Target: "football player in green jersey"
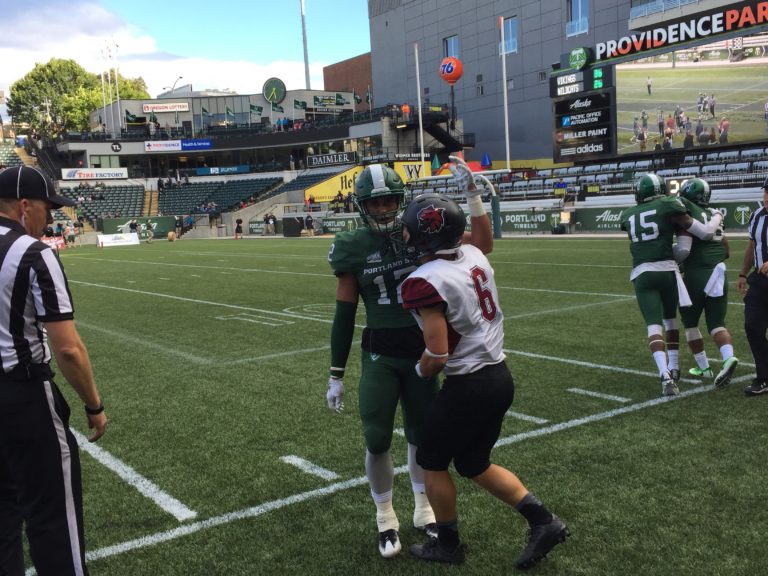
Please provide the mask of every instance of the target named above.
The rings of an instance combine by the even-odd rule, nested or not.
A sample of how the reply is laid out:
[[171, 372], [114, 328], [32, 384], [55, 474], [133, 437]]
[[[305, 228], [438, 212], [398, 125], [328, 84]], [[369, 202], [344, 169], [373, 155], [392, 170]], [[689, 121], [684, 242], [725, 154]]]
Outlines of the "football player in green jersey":
[[[714, 377], [705, 353], [703, 338], [698, 326], [702, 312], [704, 312], [708, 331], [719, 348], [723, 361], [721, 369], [714, 378], [715, 388], [722, 388], [729, 383], [739, 361], [734, 355], [732, 336], [725, 326], [728, 290], [725, 261], [729, 255], [729, 247], [721, 226], [712, 240], [703, 240], [692, 237], [688, 232], [679, 232], [677, 244], [673, 246], [674, 256], [684, 271], [684, 281], [693, 306], [681, 308], [681, 316], [687, 341], [698, 367], [689, 369], [692, 376]], [[708, 182], [699, 178], [691, 178], [682, 184], [679, 193], [693, 218], [705, 225], [712, 217], [713, 213], [709, 205], [711, 191]]]
[[717, 212], [706, 225], [692, 218], [683, 202], [677, 197], [668, 196], [664, 180], [653, 173], [642, 175], [635, 183], [635, 197], [637, 205], [624, 210], [620, 217], [621, 229], [627, 231], [634, 266], [629, 279], [633, 282], [639, 307], [646, 324], [649, 346], [661, 378], [663, 396], [673, 396], [679, 394], [677, 383], [679, 376], [678, 352], [679, 346], [679, 330], [676, 318], [678, 299], [682, 306], [689, 306], [690, 302], [676, 262], [673, 257], [673, 242], [676, 231], [684, 229], [700, 239], [711, 239], [722, 222], [722, 215]]
[[[362, 228], [337, 234], [328, 254], [328, 260], [337, 278], [336, 309], [331, 332], [331, 364], [327, 395], [328, 407], [339, 412], [343, 409], [343, 378], [352, 342], [358, 301], [362, 298], [366, 313], [366, 326], [362, 335], [362, 371], [359, 384], [359, 406], [366, 448], [365, 468], [376, 510], [380, 554], [388, 559], [401, 551], [398, 519], [392, 504], [394, 472], [390, 449], [397, 406], [401, 402], [407, 443], [408, 465], [415, 501], [413, 525], [433, 536], [437, 535], [434, 515], [425, 493], [423, 469], [416, 463], [416, 451], [425, 414], [438, 390], [437, 378], [421, 379], [413, 368], [424, 351], [423, 336], [410, 312], [403, 309], [399, 285], [417, 266], [415, 250], [406, 248], [402, 238], [400, 219], [405, 203], [406, 188], [399, 175], [386, 165], [374, 164], [365, 168], [356, 178], [353, 198], [364, 224]], [[473, 230], [463, 238], [485, 252], [491, 251], [493, 242], [490, 223], [468, 167], [460, 164], [451, 167], [458, 185], [467, 192]]]

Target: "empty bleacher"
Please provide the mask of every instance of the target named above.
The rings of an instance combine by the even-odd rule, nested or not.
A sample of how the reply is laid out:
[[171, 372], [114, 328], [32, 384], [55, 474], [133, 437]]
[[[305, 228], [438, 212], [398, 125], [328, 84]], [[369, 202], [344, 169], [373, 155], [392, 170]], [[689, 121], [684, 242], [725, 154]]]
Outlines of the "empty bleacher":
[[158, 208], [161, 213], [177, 215], [186, 214], [200, 211], [200, 206], [207, 206], [212, 203], [216, 206], [215, 211], [220, 212], [239, 208], [242, 202], [261, 198], [265, 192], [273, 188], [282, 182], [282, 178], [275, 177], [215, 181], [200, 181], [180, 186], [173, 186], [166, 189], [159, 195]]
[[106, 185], [102, 187], [82, 189], [75, 187], [61, 187], [60, 191], [63, 196], [76, 200], [80, 197], [85, 199], [77, 202], [78, 206], [82, 211], [84, 217], [93, 224], [97, 218], [111, 217], [136, 217], [142, 215], [145, 188], [140, 185]]

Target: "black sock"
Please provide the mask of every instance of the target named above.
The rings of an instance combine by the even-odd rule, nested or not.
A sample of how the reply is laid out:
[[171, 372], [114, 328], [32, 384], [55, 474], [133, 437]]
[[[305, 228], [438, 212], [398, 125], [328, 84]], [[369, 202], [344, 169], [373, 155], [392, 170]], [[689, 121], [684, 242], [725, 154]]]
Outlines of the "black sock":
[[459, 544], [459, 536], [457, 520], [446, 522], [438, 522], [436, 523], [438, 530], [438, 539], [441, 544], [452, 550], [456, 548]]
[[552, 513], [543, 505], [539, 499], [529, 492], [516, 506], [516, 509], [525, 517], [529, 524], [533, 525], [538, 524], [546, 524], [552, 521]]

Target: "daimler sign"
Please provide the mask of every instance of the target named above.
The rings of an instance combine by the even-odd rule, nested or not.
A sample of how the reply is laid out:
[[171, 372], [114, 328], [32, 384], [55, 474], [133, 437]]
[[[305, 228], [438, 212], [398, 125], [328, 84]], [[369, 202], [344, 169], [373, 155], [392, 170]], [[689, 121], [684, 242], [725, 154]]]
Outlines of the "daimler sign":
[[342, 152], [340, 153], [327, 154], [310, 156], [307, 157], [307, 167], [310, 168], [335, 165], [352, 164], [357, 164], [357, 152]]

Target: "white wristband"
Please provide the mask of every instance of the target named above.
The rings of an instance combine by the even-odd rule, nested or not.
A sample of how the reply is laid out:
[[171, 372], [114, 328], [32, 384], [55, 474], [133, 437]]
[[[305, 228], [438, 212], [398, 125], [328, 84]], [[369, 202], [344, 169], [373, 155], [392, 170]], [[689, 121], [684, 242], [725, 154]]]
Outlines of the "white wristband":
[[418, 377], [423, 378], [425, 378], [421, 371], [420, 364], [420, 362], [417, 362], [415, 366], [415, 371]]
[[427, 348], [425, 348], [424, 353], [426, 356], [434, 358], [447, 358], [449, 357], [449, 353], [445, 353], [441, 354], [434, 353]]
[[468, 198], [467, 202], [470, 212], [471, 217], [481, 217], [486, 215], [485, 208], [480, 195]]

